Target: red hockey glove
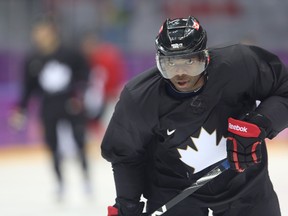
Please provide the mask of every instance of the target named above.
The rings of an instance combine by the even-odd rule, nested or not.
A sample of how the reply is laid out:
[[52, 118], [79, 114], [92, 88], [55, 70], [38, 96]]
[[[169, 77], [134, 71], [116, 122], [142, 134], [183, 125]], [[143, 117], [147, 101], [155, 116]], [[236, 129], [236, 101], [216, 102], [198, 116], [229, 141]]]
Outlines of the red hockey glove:
[[266, 136], [266, 133], [264, 129], [259, 127], [255, 124], [244, 121], [238, 120], [229, 117], [228, 121], [228, 125], [227, 148], [227, 157], [231, 167], [231, 169], [235, 170], [238, 172], [243, 172], [247, 168], [253, 165], [261, 162], [262, 153], [261, 152], [261, 144], [264, 140]]

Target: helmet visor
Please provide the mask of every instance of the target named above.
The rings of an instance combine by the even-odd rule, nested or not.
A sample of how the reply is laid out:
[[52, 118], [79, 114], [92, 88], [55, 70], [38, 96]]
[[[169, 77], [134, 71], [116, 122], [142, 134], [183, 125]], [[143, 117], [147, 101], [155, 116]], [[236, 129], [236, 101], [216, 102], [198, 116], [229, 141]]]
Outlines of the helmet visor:
[[156, 55], [156, 60], [157, 66], [163, 77], [167, 79], [170, 79], [177, 75], [180, 75], [185, 74], [191, 76], [196, 76], [202, 73], [207, 67], [209, 62], [209, 58], [208, 51], [206, 50], [202, 50], [202, 51], [185, 54], [169, 56], [165, 56], [158, 53]]

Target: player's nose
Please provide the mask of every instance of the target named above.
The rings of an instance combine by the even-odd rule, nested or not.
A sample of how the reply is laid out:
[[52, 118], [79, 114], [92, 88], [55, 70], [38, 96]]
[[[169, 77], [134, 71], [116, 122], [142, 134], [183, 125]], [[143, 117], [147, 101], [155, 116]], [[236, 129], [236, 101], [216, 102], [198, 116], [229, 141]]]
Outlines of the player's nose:
[[186, 74], [187, 75], [188, 74], [186, 68], [181, 66], [179, 66], [175, 67], [175, 69], [176, 75], [181, 76], [185, 75]]

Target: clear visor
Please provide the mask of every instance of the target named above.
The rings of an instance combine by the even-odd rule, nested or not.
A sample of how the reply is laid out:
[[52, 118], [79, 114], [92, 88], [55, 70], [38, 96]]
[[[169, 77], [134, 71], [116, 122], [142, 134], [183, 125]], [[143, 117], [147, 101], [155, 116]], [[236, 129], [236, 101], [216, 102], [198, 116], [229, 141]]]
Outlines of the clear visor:
[[172, 56], [168, 56], [160, 55], [158, 52], [156, 55], [156, 60], [157, 66], [163, 77], [167, 79], [170, 79], [177, 75], [180, 75], [185, 74], [191, 76], [196, 76], [202, 73], [207, 67], [209, 62], [209, 58], [208, 51], [206, 50], [202, 50], [202, 51], [186, 54]]

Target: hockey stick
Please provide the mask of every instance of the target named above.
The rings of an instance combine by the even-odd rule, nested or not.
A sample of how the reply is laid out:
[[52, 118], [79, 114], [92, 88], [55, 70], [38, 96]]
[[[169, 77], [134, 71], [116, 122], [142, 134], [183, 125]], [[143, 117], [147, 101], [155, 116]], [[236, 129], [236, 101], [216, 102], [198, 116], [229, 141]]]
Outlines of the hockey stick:
[[151, 214], [148, 216], [157, 216], [161, 215], [170, 209], [181, 201], [187, 197], [192, 194], [207, 183], [228, 169], [230, 168], [229, 162], [226, 160], [224, 160], [221, 164], [211, 170], [206, 174], [200, 178], [194, 183], [189, 187], [185, 189], [179, 194], [177, 195], [161, 207], [155, 211]]

